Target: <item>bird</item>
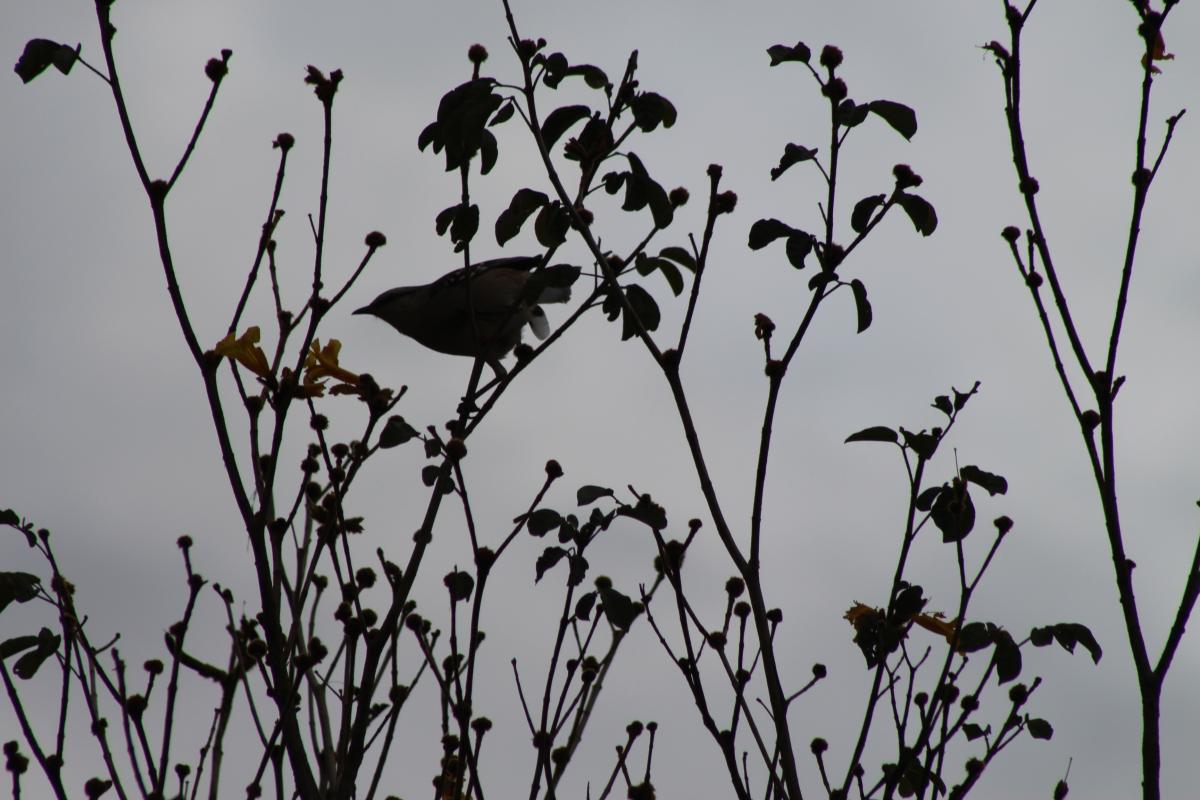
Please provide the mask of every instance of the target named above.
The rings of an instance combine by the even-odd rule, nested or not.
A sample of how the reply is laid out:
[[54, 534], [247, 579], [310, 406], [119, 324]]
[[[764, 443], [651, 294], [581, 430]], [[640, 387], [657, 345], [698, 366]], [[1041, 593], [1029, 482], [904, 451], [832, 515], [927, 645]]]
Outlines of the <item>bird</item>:
[[[398, 287], [385, 291], [368, 304], [352, 313], [377, 317], [429, 349], [442, 353], [482, 359], [501, 377], [507, 373], [499, 361], [521, 341], [523, 329], [527, 324], [539, 339], [546, 339], [551, 329], [540, 303], [563, 303], [571, 299], [570, 283], [580, 273], [577, 267], [564, 267], [572, 273], [569, 279], [530, 283], [534, 275], [548, 274], [563, 267], [550, 267], [536, 273], [531, 271], [544, 260], [534, 256], [518, 256], [482, 261], [468, 268], [456, 269], [428, 284]], [[474, 324], [470, 321], [473, 306]]]

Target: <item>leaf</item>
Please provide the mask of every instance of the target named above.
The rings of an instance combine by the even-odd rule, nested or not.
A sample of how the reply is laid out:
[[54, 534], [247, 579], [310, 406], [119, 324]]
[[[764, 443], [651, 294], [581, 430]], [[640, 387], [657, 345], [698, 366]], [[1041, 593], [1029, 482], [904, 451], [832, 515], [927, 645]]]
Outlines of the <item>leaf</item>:
[[865, 441], [872, 442], [881, 442], [896, 443], [898, 440], [898, 434], [892, 428], [885, 426], [873, 426], [864, 429], [852, 434], [846, 438], [845, 443]]
[[623, 315], [623, 323], [622, 340], [628, 340], [637, 334], [637, 326], [639, 322], [647, 333], [656, 330], [661, 320], [661, 314], [657, 304], [651, 296], [640, 286], [633, 284], [625, 287], [624, 292], [630, 308], [636, 316], [636, 321], [627, 313]]
[[802, 231], [796, 230], [788, 236], [786, 244], [786, 255], [791, 265], [797, 269], [804, 269], [806, 256], [812, 252], [814, 239], [812, 235]]
[[873, 318], [872, 308], [868, 299], [866, 288], [862, 281], [854, 278], [851, 282], [851, 287], [855, 301], [857, 317], [857, 333], [863, 333], [870, 325]]
[[567, 552], [564, 548], [552, 545], [546, 548], [536, 561], [535, 565], [536, 575], [535, 582], [539, 582], [546, 572], [553, 567], [563, 558], [567, 556]]
[[631, 168], [627, 186], [635, 183], [640, 185], [640, 190], [646, 200], [642, 205], [649, 204], [656, 228], [666, 228], [673, 220], [674, 210], [667, 193], [662, 186], [651, 178], [639, 157], [632, 153], [628, 153], [627, 158]]
[[995, 645], [994, 660], [999, 685], [1013, 680], [1020, 675], [1022, 667], [1022, 659], [1020, 649], [1011, 636], [1003, 630], [998, 630], [994, 636]]
[[956, 648], [958, 652], [969, 653], [981, 650], [992, 644], [992, 634], [985, 622], [971, 622], [959, 628]]
[[24, 603], [36, 598], [40, 585], [40, 578], [33, 574], [22, 572], [0, 572], [0, 613], [14, 600], [19, 603]]
[[592, 112], [589, 107], [582, 105], [570, 105], [558, 108], [551, 112], [544, 120], [541, 131], [543, 140], [548, 150], [553, 148], [559, 139], [576, 123], [591, 116]]
[[488, 124], [489, 128], [503, 124], [513, 116], [515, 109], [515, 103], [509, 100], [497, 111]]
[[557, 528], [562, 524], [562, 518], [558, 511], [547, 508], [534, 510], [527, 518], [527, 524], [530, 534], [536, 537], [540, 537]]
[[858, 105], [852, 99], [847, 98], [839, 104], [836, 115], [838, 123], [843, 126], [849, 128], [853, 128], [864, 122], [868, 115], [869, 109], [866, 105]]
[[28, 40], [14, 70], [26, 85], [53, 64], [62, 74], [68, 74], [77, 60], [81, 49], [81, 44], [73, 48], [67, 45], [41, 38]]
[[597, 593], [595, 591], [586, 593], [580, 597], [575, 606], [574, 615], [576, 619], [590, 620], [591, 612], [597, 597]]
[[1036, 647], [1046, 647], [1054, 641], [1052, 626], [1034, 627], [1030, 633], [1030, 641]]
[[627, 630], [642, 610], [641, 604], [633, 601], [627, 596], [617, 590], [607, 586], [602, 586], [598, 589], [604, 613], [611, 625], [620, 630]]
[[866, 104], [868, 109], [883, 119], [907, 140], [911, 140], [917, 131], [917, 122], [916, 115], [913, 109], [903, 104], [888, 100], [876, 100]]
[[756, 221], [751, 227], [748, 240], [748, 246], [754, 250], [762, 249], [775, 240], [798, 231], [777, 219], [768, 218]]
[[961, 392], [957, 389], [953, 389], [954, 397], [954, 407], [956, 411], [961, 410], [966, 404], [970, 397], [977, 393], [980, 386], [980, 382], [976, 381], [972, 388], [966, 392]]
[[635, 505], [631, 506], [625, 505], [618, 510], [618, 514], [638, 520], [655, 530], [661, 530], [666, 528], [668, 523], [667, 516], [664, 508], [656, 503], [648, 494], [642, 494]]
[[987, 730], [974, 723], [965, 723], [962, 728], [963, 732], [969, 741], [973, 741], [986, 735], [989, 729]]
[[522, 188], [517, 191], [512, 198], [508, 207], [498, 217], [495, 224], [495, 233], [497, 242], [501, 247], [517, 236], [529, 216], [535, 211], [545, 206], [550, 200], [544, 192], [529, 188]]
[[498, 144], [494, 135], [489, 131], [482, 131], [480, 142], [480, 168], [481, 174], [485, 175], [489, 173], [497, 161], [498, 157]]
[[585, 506], [590, 504], [603, 497], [612, 497], [614, 493], [611, 489], [604, 487], [593, 485], [584, 485], [577, 490], [577, 503], [581, 506]]
[[20, 525], [20, 518], [18, 514], [11, 509], [0, 509], [0, 525], [7, 525], [17, 527]]
[[665, 128], [670, 128], [675, 124], [677, 117], [677, 111], [673, 104], [662, 95], [652, 92], [643, 92], [634, 97], [630, 104], [636, 126], [645, 132], [653, 131], [660, 124]]
[[452, 602], [458, 602], [467, 600], [470, 596], [474, 586], [474, 579], [469, 573], [462, 571], [456, 570], [447, 574], [444, 578], [443, 583], [448, 589]]
[[931, 406], [941, 411], [948, 416], [952, 416], [953, 411], [949, 397], [945, 395], [938, 395]]
[[1003, 494], [1007, 493], [1007, 482], [1005, 478], [999, 475], [988, 472], [973, 465], [968, 465], [961, 468], [960, 475], [963, 479], [975, 484], [988, 491], [989, 495]]
[[568, 562], [569, 569], [568, 582], [568, 586], [574, 587], [580, 585], [586, 577], [589, 564], [582, 554], [576, 552], [570, 555]]
[[37, 645], [39, 641], [37, 635], [26, 635], [14, 637], [0, 643], [0, 660], [6, 659], [17, 653], [21, 652]]
[[1078, 623], [1060, 623], [1050, 627], [1054, 639], [1068, 652], [1073, 653], [1076, 643], [1081, 644], [1089, 651], [1094, 663], [1098, 663], [1102, 656], [1102, 649], [1088, 627]]
[[961, 541], [972, 531], [975, 520], [975, 510], [965, 482], [956, 478], [951, 485], [945, 487], [934, 502], [931, 511], [932, 520], [942, 533], [943, 542], [949, 543]]
[[915, 507], [922, 512], [928, 512], [937, 498], [943, 492], [944, 486], [935, 486], [925, 490], [916, 498]]
[[394, 415], [389, 417], [380, 433], [379, 440], [379, 447], [386, 449], [401, 445], [418, 436], [418, 432], [401, 416]]
[[640, 275], [647, 276], [656, 271], [661, 272], [668, 283], [674, 295], [678, 296], [683, 290], [684, 286], [683, 278], [678, 268], [671, 262], [663, 258], [647, 256], [643, 253], [639, 253], [635, 263], [635, 268]]
[[771, 180], [777, 180], [788, 169], [795, 164], [814, 159], [818, 151], [814, 148], [809, 148], [792, 143], [787, 143], [778, 165], [770, 170]]
[[851, 218], [852, 229], [857, 233], [861, 233], [866, 229], [875, 210], [887, 199], [882, 193], [862, 198], [855, 206]]
[[47, 628], [43, 628], [39, 631], [36, 647], [19, 658], [13, 668], [14, 673], [24, 680], [31, 679], [44, 662], [48, 658], [56, 653], [60, 642], [60, 637], [54, 634]]
[[449, 229], [459, 211], [461, 204], [457, 204], [441, 210], [435, 218], [435, 230], [438, 236], [443, 236]]
[[570, 216], [557, 201], [544, 205], [539, 212], [534, 225], [535, 235], [539, 243], [548, 248], [554, 248], [565, 242], [570, 226]]
[[662, 249], [659, 254], [660, 257], [669, 259], [679, 264], [694, 273], [697, 269], [697, 265], [695, 260], [691, 253], [682, 247], [674, 246], [670, 246]]
[[450, 228], [450, 238], [456, 244], [455, 252], [462, 252], [477, 232], [479, 223], [479, 207], [474, 204], [460, 206], [452, 224]]
[[906, 193], [900, 193], [895, 196], [898, 204], [903, 208], [910, 218], [918, 232], [925, 236], [931, 235], [936, 229], [938, 221], [936, 213], [932, 205], [918, 195]]
[[1027, 718], [1026, 721], [1027, 728], [1032, 738], [1042, 740], [1048, 740], [1052, 738], [1053, 734], [1053, 727], [1047, 720], [1039, 718]]
[[811, 57], [811, 51], [802, 41], [793, 46], [777, 45], [769, 47], [767, 52], [771, 60], [770, 66], [776, 66], [781, 63], [788, 62], [795, 62], [808, 63]]

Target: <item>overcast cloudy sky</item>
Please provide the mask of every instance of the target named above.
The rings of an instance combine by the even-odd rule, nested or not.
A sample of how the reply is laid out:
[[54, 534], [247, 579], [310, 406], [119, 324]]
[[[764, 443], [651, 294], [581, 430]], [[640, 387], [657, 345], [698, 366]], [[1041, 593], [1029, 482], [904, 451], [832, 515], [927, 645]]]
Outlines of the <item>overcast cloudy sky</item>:
[[[631, 50], [639, 49], [642, 86], [668, 96], [680, 111], [677, 125], [631, 144], [664, 186], [686, 185], [695, 198], [661, 242], [679, 244], [701, 227], [706, 165], [720, 162], [739, 207], [720, 224], [685, 376], [712, 465], [733, 520], [747, 520], [764, 381], [752, 317], [764, 311], [783, 328], [805, 308], [807, 276], [790, 269], [778, 251], [749, 252], [745, 233], [760, 216], [818, 228], [818, 174], [797, 167], [773, 184], [768, 174], [787, 142], [824, 146], [824, 104], [801, 68], [769, 68], [765, 48], [777, 43], [839, 44], [852, 97], [901, 100], [917, 109], [921, 129], [910, 144], [875, 120], [849, 138], [842, 209], [863, 195], [889, 190], [892, 164], [912, 164], [941, 220], [936, 234], [923, 240], [900, 215], [880, 226], [849, 266], [869, 286], [876, 322], [857, 337], [849, 296], [828, 302], [788, 378], [776, 431], [765, 542], [770, 601], [785, 610], [781, 652], [799, 681], [814, 660], [830, 665], [830, 677], [795, 714], [799, 743], [821, 734], [844, 759], [868, 677], [841, 613], [854, 601], [884, 603], [904, 514], [904, 469], [890, 449], [841, 443], [848, 433], [873, 424], [938, 425], [933, 396], [983, 381], [952, 439], [960, 459], [1008, 476], [1008, 497], [979, 501], [982, 520], [1006, 513], [1017, 522], [978, 598], [977, 614], [1023, 634], [1031, 625], [1070, 620], [1091, 625], [1106, 650], [1102, 664], [1044, 649], [1027, 657], [1027, 669], [1046, 678], [1035, 708], [1056, 726], [1052, 742], [1014, 745], [977, 792], [980, 798], [1046, 796], [1071, 759], [1072, 797], [1131, 798], [1139, 788], [1137, 696], [1090, 470], [1024, 290], [998, 233], [1022, 220], [1002, 119], [1002, 89], [994, 62], [979, 46], [1006, 34], [1000, 2], [761, 2], [517, 0], [521, 32], [618, 77]], [[104, 84], [80, 68], [68, 77], [49, 73], [26, 88], [11, 72], [0, 84], [5, 119], [0, 150], [0, 354], [0, 503], [51, 529], [99, 641], [120, 630], [131, 662], [155, 655], [182, 602], [175, 537], [192, 533], [198, 570], [252, 598], [249, 553], [233, 512], [198, 380], [175, 323], [154, 251], [149, 217]], [[225, 46], [235, 52], [210, 125], [168, 208], [180, 279], [205, 345], [222, 336], [259, 234], [276, 162], [269, 143], [280, 130], [296, 135], [278, 254], [292, 301], [304, 292], [319, 174], [320, 112], [303, 78], [305, 64], [346, 73], [337, 102], [327, 269], [344, 277], [360, 259], [364, 233], [381, 229], [390, 242], [322, 333], [342, 339], [345, 366], [411, 389], [399, 411], [421, 426], [450, 419], [470, 362], [431, 353], [351, 310], [390, 286], [429, 281], [457, 264], [432, 218], [458, 198], [458, 180], [415, 144], [443, 92], [467, 77], [466, 47], [478, 41], [490, 48], [489, 74], [516, 80], [499, 3], [120, 2], [118, 56], [134, 120], [153, 173], [165, 176], [186, 141], [209, 86], [202, 65]], [[1200, 523], [1197, 345], [1200, 341], [1196, 187], [1200, 181], [1200, 16], [1186, 3], [1173, 14], [1151, 116], [1155, 142], [1168, 115], [1189, 107], [1151, 199], [1120, 365], [1128, 380], [1118, 404], [1121, 501], [1145, 624], [1155, 654], [1175, 608]], [[1042, 0], [1026, 38], [1028, 136], [1050, 239], [1088, 346], [1098, 354], [1106, 336], [1127, 226], [1140, 56], [1133, 11], [1121, 0]], [[665, 386], [642, 349], [596, 315], [577, 328], [520, 380], [470, 445], [475, 510], [495, 540], [527, 503], [550, 456], [568, 473], [552, 503], [569, 509], [577, 484], [633, 485], [665, 504], [674, 523], [705, 514]], [[598, 778], [630, 717], [661, 721], [656, 778], [661, 797], [713, 792], [727, 780], [669, 661], [643, 629], [613, 676], [612, 695], [592, 734], [588, 776]], [[550, 630], [538, 608], [558, 602], [553, 586], [531, 588], [534, 541], [499, 572], [485, 712], [497, 720], [517, 721], [509, 657], [539, 673]], [[359, 491], [369, 550], [390, 543], [402, 555], [424, 500], [417, 451], [381, 457]], [[1194, 746], [1200, 735], [1200, 642], [1193, 633], [1181, 648], [1164, 695], [1164, 796], [1185, 797], [1194, 789]], [[10, 1], [0, 13], [0, 51], [14, 62], [29, 37], [83, 43], [84, 58], [101, 62], [89, 3]], [[530, 233], [499, 249], [487, 230], [517, 187], [547, 188], [531, 148], [510, 123], [494, 175], [474, 185], [485, 223], [474, 250], [479, 257], [535, 251]], [[649, 577], [650, 544], [636, 528], [616, 529], [591, 559], [628, 588]], [[427, 791], [437, 735], [413, 721], [395, 777], [398, 793]], [[917, 553], [912, 575], [943, 608], [954, 602], [952, 555], [930, 541]], [[454, 515], [446, 513], [421, 594], [441, 604], [440, 575], [469, 558]], [[703, 537], [688, 566], [699, 592], [715, 592], [731, 569], [713, 536]], [[533, 755], [519, 726], [485, 766], [520, 787]], [[606, 246], [628, 251], [646, 222], [595, 202]], [[15, 537], [0, 544], [3, 569], [38, 569]], [[25, 606], [0, 618], [0, 641], [36, 625]], [[672, 332], [683, 307], [660, 283], [651, 283]], [[268, 305], [256, 303], [247, 318], [269, 327]], [[948, 448], [934, 476], [948, 480], [954, 465]], [[583, 248], [573, 243], [560, 255], [586, 264]], [[9, 739], [15, 721], [5, 705], [0, 728]]]

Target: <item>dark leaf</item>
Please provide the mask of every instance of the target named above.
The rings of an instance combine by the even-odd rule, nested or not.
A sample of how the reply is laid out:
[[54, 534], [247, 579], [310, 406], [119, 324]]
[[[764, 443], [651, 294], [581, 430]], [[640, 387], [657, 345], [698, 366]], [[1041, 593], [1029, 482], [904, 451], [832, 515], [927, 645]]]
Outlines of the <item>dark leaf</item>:
[[968, 465], [961, 468], [960, 475], [963, 479], [984, 488], [991, 496], [1007, 493], [1007, 482], [1004, 477], [983, 470], [973, 465]]
[[614, 172], [605, 173], [602, 180], [605, 190], [609, 195], [614, 195], [622, 189], [629, 174], [628, 172]]
[[0, 509], [0, 525], [8, 525], [16, 527], [20, 525], [20, 517], [16, 512], [11, 509]]
[[33, 574], [22, 572], [0, 572], [0, 613], [14, 600], [19, 603], [25, 603], [35, 598], [40, 584], [40, 578]]
[[927, 460], [931, 458], [936, 451], [939, 441], [940, 429], [935, 428], [930, 432], [923, 431], [915, 433], [902, 429], [900, 429], [905, 441], [905, 445], [912, 449], [920, 458]]
[[581, 584], [585, 578], [589, 567], [589, 563], [581, 553], [575, 552], [569, 557], [568, 564], [569, 568], [568, 585], [573, 587]]
[[972, 531], [975, 520], [975, 510], [965, 482], [956, 478], [952, 484], [946, 487], [937, 497], [931, 509], [931, 515], [935, 524], [942, 532], [943, 542], [951, 543], [961, 541]]
[[649, 257], [639, 253], [636, 263], [636, 268], [639, 274], [646, 275], [659, 271], [667, 281], [674, 295], [678, 296], [683, 290], [684, 284], [682, 276], [678, 268], [671, 262], [663, 258], [655, 257]]
[[864, 429], [852, 434], [846, 438], [845, 443], [864, 441], [877, 442], [886, 442], [895, 443], [899, 440], [896, 431], [886, 426], [873, 426]]
[[6, 659], [17, 653], [21, 652], [37, 645], [40, 639], [35, 635], [27, 635], [10, 638], [0, 644], [0, 660]]
[[852, 99], [846, 99], [839, 104], [837, 111], [837, 120], [839, 124], [848, 128], [855, 127], [865, 121], [869, 111], [868, 105], [856, 105]]
[[81, 48], [78, 44], [75, 48], [46, 39], [35, 38], [27, 42], [23, 52], [15, 66], [14, 70], [24, 83], [29, 83], [51, 65], [55, 66], [63, 74], [69, 73], [78, 57]]
[[1051, 739], [1053, 735], [1053, 728], [1051, 724], [1044, 719], [1038, 718], [1027, 718], [1026, 722], [1028, 731], [1034, 739], [1045, 740]]
[[536, 573], [535, 583], [539, 581], [549, 569], [553, 567], [568, 554], [564, 548], [556, 546], [548, 546], [538, 558], [535, 565]]
[[915, 113], [912, 108], [894, 101], [884, 100], [875, 100], [865, 105], [869, 110], [883, 119], [906, 139], [910, 141], [917, 131], [917, 121]]
[[434, 130], [425, 129], [418, 141], [419, 146], [424, 143], [433, 144], [434, 152], [445, 151], [446, 171], [452, 171], [467, 163], [481, 149], [487, 122], [506, 100], [493, 92], [496, 82], [490, 78], [477, 78], [456, 87], [443, 96], [439, 104]]
[[444, 578], [443, 583], [447, 588], [453, 602], [463, 601], [469, 598], [474, 586], [474, 579], [469, 573], [456, 570], [447, 574]]
[[853, 230], [858, 233], [862, 233], [867, 227], [875, 210], [887, 199], [882, 193], [862, 198], [855, 206], [851, 218], [851, 225]]
[[1102, 656], [1102, 649], [1088, 627], [1078, 623], [1060, 623], [1052, 626], [1053, 637], [1065, 649], [1069, 652], [1073, 652], [1075, 644], [1082, 644], [1088, 651], [1094, 662], [1098, 663]]
[[1020, 675], [1022, 667], [1022, 658], [1020, 649], [1011, 636], [1002, 630], [998, 630], [994, 635], [995, 646], [994, 661], [999, 685], [1013, 680]]
[[966, 392], [961, 392], [956, 389], [953, 390], [954, 394], [954, 407], [956, 411], [961, 410], [972, 396], [977, 393], [980, 386], [980, 382], [976, 381], [972, 388]]
[[805, 258], [813, 249], [813, 236], [803, 231], [795, 230], [787, 237], [785, 252], [790, 264], [797, 269], [803, 269], [805, 265]]
[[629, 182], [630, 186], [635, 183], [640, 184], [641, 190], [644, 194], [646, 204], [650, 206], [655, 225], [659, 228], [666, 228], [673, 220], [674, 210], [667, 193], [662, 186], [651, 178], [640, 159], [633, 152], [626, 155], [631, 168]]
[[952, 416], [953, 409], [949, 397], [945, 395], [938, 395], [932, 404], [933, 407], [941, 411], [948, 416]]
[[421, 471], [421, 476], [423, 484], [428, 487], [433, 487], [439, 480], [441, 473], [441, 469], [436, 465], [430, 464], [423, 467]]
[[873, 318], [872, 308], [868, 299], [866, 288], [862, 281], [856, 278], [851, 281], [851, 286], [856, 306], [857, 320], [857, 332], [862, 334], [870, 325]]
[[558, 511], [547, 508], [543, 508], [532, 511], [527, 520], [527, 524], [529, 531], [533, 536], [540, 537], [557, 528], [562, 524], [562, 518]]
[[963, 725], [962, 730], [969, 741], [973, 741], [986, 735], [990, 729], [990, 727], [986, 730], [978, 725], [973, 723], [967, 723]]
[[438, 236], [445, 235], [454, 221], [458, 213], [461, 208], [461, 204], [457, 204], [440, 211], [435, 218], [435, 230]]
[[660, 257], [669, 259], [679, 264], [694, 273], [697, 268], [697, 264], [691, 253], [682, 247], [672, 246], [663, 249], [659, 252]]
[[957, 651], [964, 653], [970, 653], [984, 649], [992, 644], [992, 632], [984, 622], [972, 622], [961, 627], [958, 632], [957, 643]]
[[489, 122], [489, 127], [501, 125], [513, 116], [515, 109], [515, 102], [509, 101], [502, 105]]
[[556, 88], [566, 74], [569, 67], [569, 63], [563, 53], [555, 52], [546, 57], [544, 61], [545, 72], [543, 78], [544, 84], [550, 88]]
[[576, 619], [590, 620], [591, 612], [597, 597], [597, 592], [588, 592], [581, 596], [576, 603], [575, 608], [574, 615]]
[[677, 111], [671, 102], [661, 95], [653, 92], [643, 92], [634, 97], [630, 104], [636, 126], [645, 132], [653, 131], [660, 123], [665, 128], [671, 128], [677, 120]]
[[565, 242], [570, 226], [570, 216], [557, 201], [542, 206], [535, 220], [534, 230], [538, 242], [547, 248], [554, 248]]
[[814, 275], [809, 281], [808, 285], [809, 289], [815, 291], [836, 280], [836, 276], [833, 272], [823, 271]]
[[517, 236], [529, 216], [535, 211], [543, 207], [548, 203], [549, 199], [545, 193], [529, 188], [522, 188], [515, 193], [508, 207], [498, 216], [495, 226], [496, 241], [501, 247]]
[[481, 174], [487, 175], [498, 160], [498, 144], [494, 135], [489, 131], [482, 131], [480, 142], [480, 168]]
[[1052, 626], [1034, 627], [1030, 633], [1030, 641], [1036, 647], [1046, 647], [1054, 641], [1053, 630]]
[[792, 143], [785, 144], [785, 149], [778, 165], [770, 170], [771, 180], [777, 180], [788, 169], [795, 164], [814, 159], [818, 151], [814, 148], [809, 148]]
[[776, 239], [787, 236], [798, 231], [777, 219], [759, 219], [752, 225], [749, 233], [748, 246], [754, 250], [762, 249]]
[[61, 638], [46, 628], [39, 630], [37, 646], [20, 657], [15, 664], [13, 668], [14, 673], [24, 680], [28, 680], [34, 676], [45, 660], [54, 655], [57, 651]]
[[594, 89], [602, 89], [609, 85], [609, 83], [606, 73], [601, 69], [593, 65], [583, 64], [571, 68], [570, 73], [581, 75], [588, 86]]
[[557, 142], [573, 125], [582, 120], [591, 117], [591, 109], [583, 105], [571, 105], [557, 108], [548, 115], [542, 125], [542, 138], [548, 150], [553, 148]]
[[775, 45], [768, 48], [767, 51], [771, 60], [770, 66], [775, 66], [781, 63], [793, 61], [807, 64], [811, 56], [811, 51], [803, 42], [799, 42], [795, 45], [790, 47], [783, 45]]
[[654, 502], [649, 495], [644, 494], [639, 496], [637, 503], [633, 506], [623, 505], [618, 511], [618, 515], [627, 516], [642, 522], [655, 530], [661, 530], [666, 528], [668, 523], [666, 513], [663, 507]]
[[627, 313], [623, 315], [623, 323], [622, 340], [628, 340], [637, 334], [637, 326], [639, 322], [647, 333], [656, 330], [662, 318], [657, 304], [651, 296], [640, 286], [633, 284], [624, 288], [625, 295], [630, 307], [636, 316], [636, 321]]
[[937, 498], [943, 492], [944, 486], [935, 486], [924, 490], [917, 498], [915, 505], [918, 511], [928, 512]]
[[921, 586], [910, 585], [902, 589], [897, 595], [893, 607], [896, 616], [898, 620], [906, 622], [922, 610], [927, 603], [927, 599], [923, 597], [923, 590]]
[[895, 200], [906, 212], [913, 223], [916, 230], [924, 236], [930, 236], [936, 228], [938, 222], [936, 213], [932, 205], [918, 195], [905, 193], [898, 193]]
[[607, 488], [594, 485], [587, 485], [580, 487], [577, 491], [577, 501], [578, 505], [583, 506], [588, 505], [603, 497], [609, 497], [613, 496], [613, 491]]
[[461, 252], [473, 238], [478, 230], [479, 218], [479, 207], [474, 204], [460, 207], [458, 212], [455, 216], [450, 228], [450, 238], [456, 244], [455, 252]]
[[440, 152], [442, 147], [440, 139], [438, 137], [438, 123], [435, 121], [427, 125], [418, 136], [418, 149], [423, 152], [431, 143], [434, 147], [434, 152]]
[[389, 417], [380, 433], [379, 440], [379, 447], [386, 449], [391, 448], [405, 443], [418, 436], [418, 432], [408, 424], [404, 418], [398, 415]]
[[598, 588], [604, 614], [612, 626], [620, 630], [627, 630], [642, 609], [641, 604], [633, 601], [627, 596], [615, 589], [606, 586], [602, 586]]

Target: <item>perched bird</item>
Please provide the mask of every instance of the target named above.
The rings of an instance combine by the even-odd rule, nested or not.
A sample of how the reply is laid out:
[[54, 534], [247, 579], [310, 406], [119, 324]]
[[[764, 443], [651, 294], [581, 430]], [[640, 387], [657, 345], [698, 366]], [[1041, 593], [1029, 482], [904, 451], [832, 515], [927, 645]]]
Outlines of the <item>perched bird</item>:
[[[484, 261], [472, 266], [469, 277], [466, 268], [457, 269], [428, 284], [390, 289], [353, 313], [372, 315], [388, 323], [401, 333], [438, 352], [484, 359], [500, 375], [506, 374], [499, 361], [520, 342], [523, 328], [528, 324], [538, 338], [543, 339], [549, 334], [549, 324], [539, 303], [561, 303], [570, 299], [570, 284], [580, 271], [574, 267], [552, 267], [535, 274], [530, 271], [542, 262], [541, 257], [511, 257]], [[541, 276], [563, 269], [571, 271], [567, 279], [559, 271], [557, 280], [546, 281]], [[474, 324], [470, 321], [473, 306]]]

